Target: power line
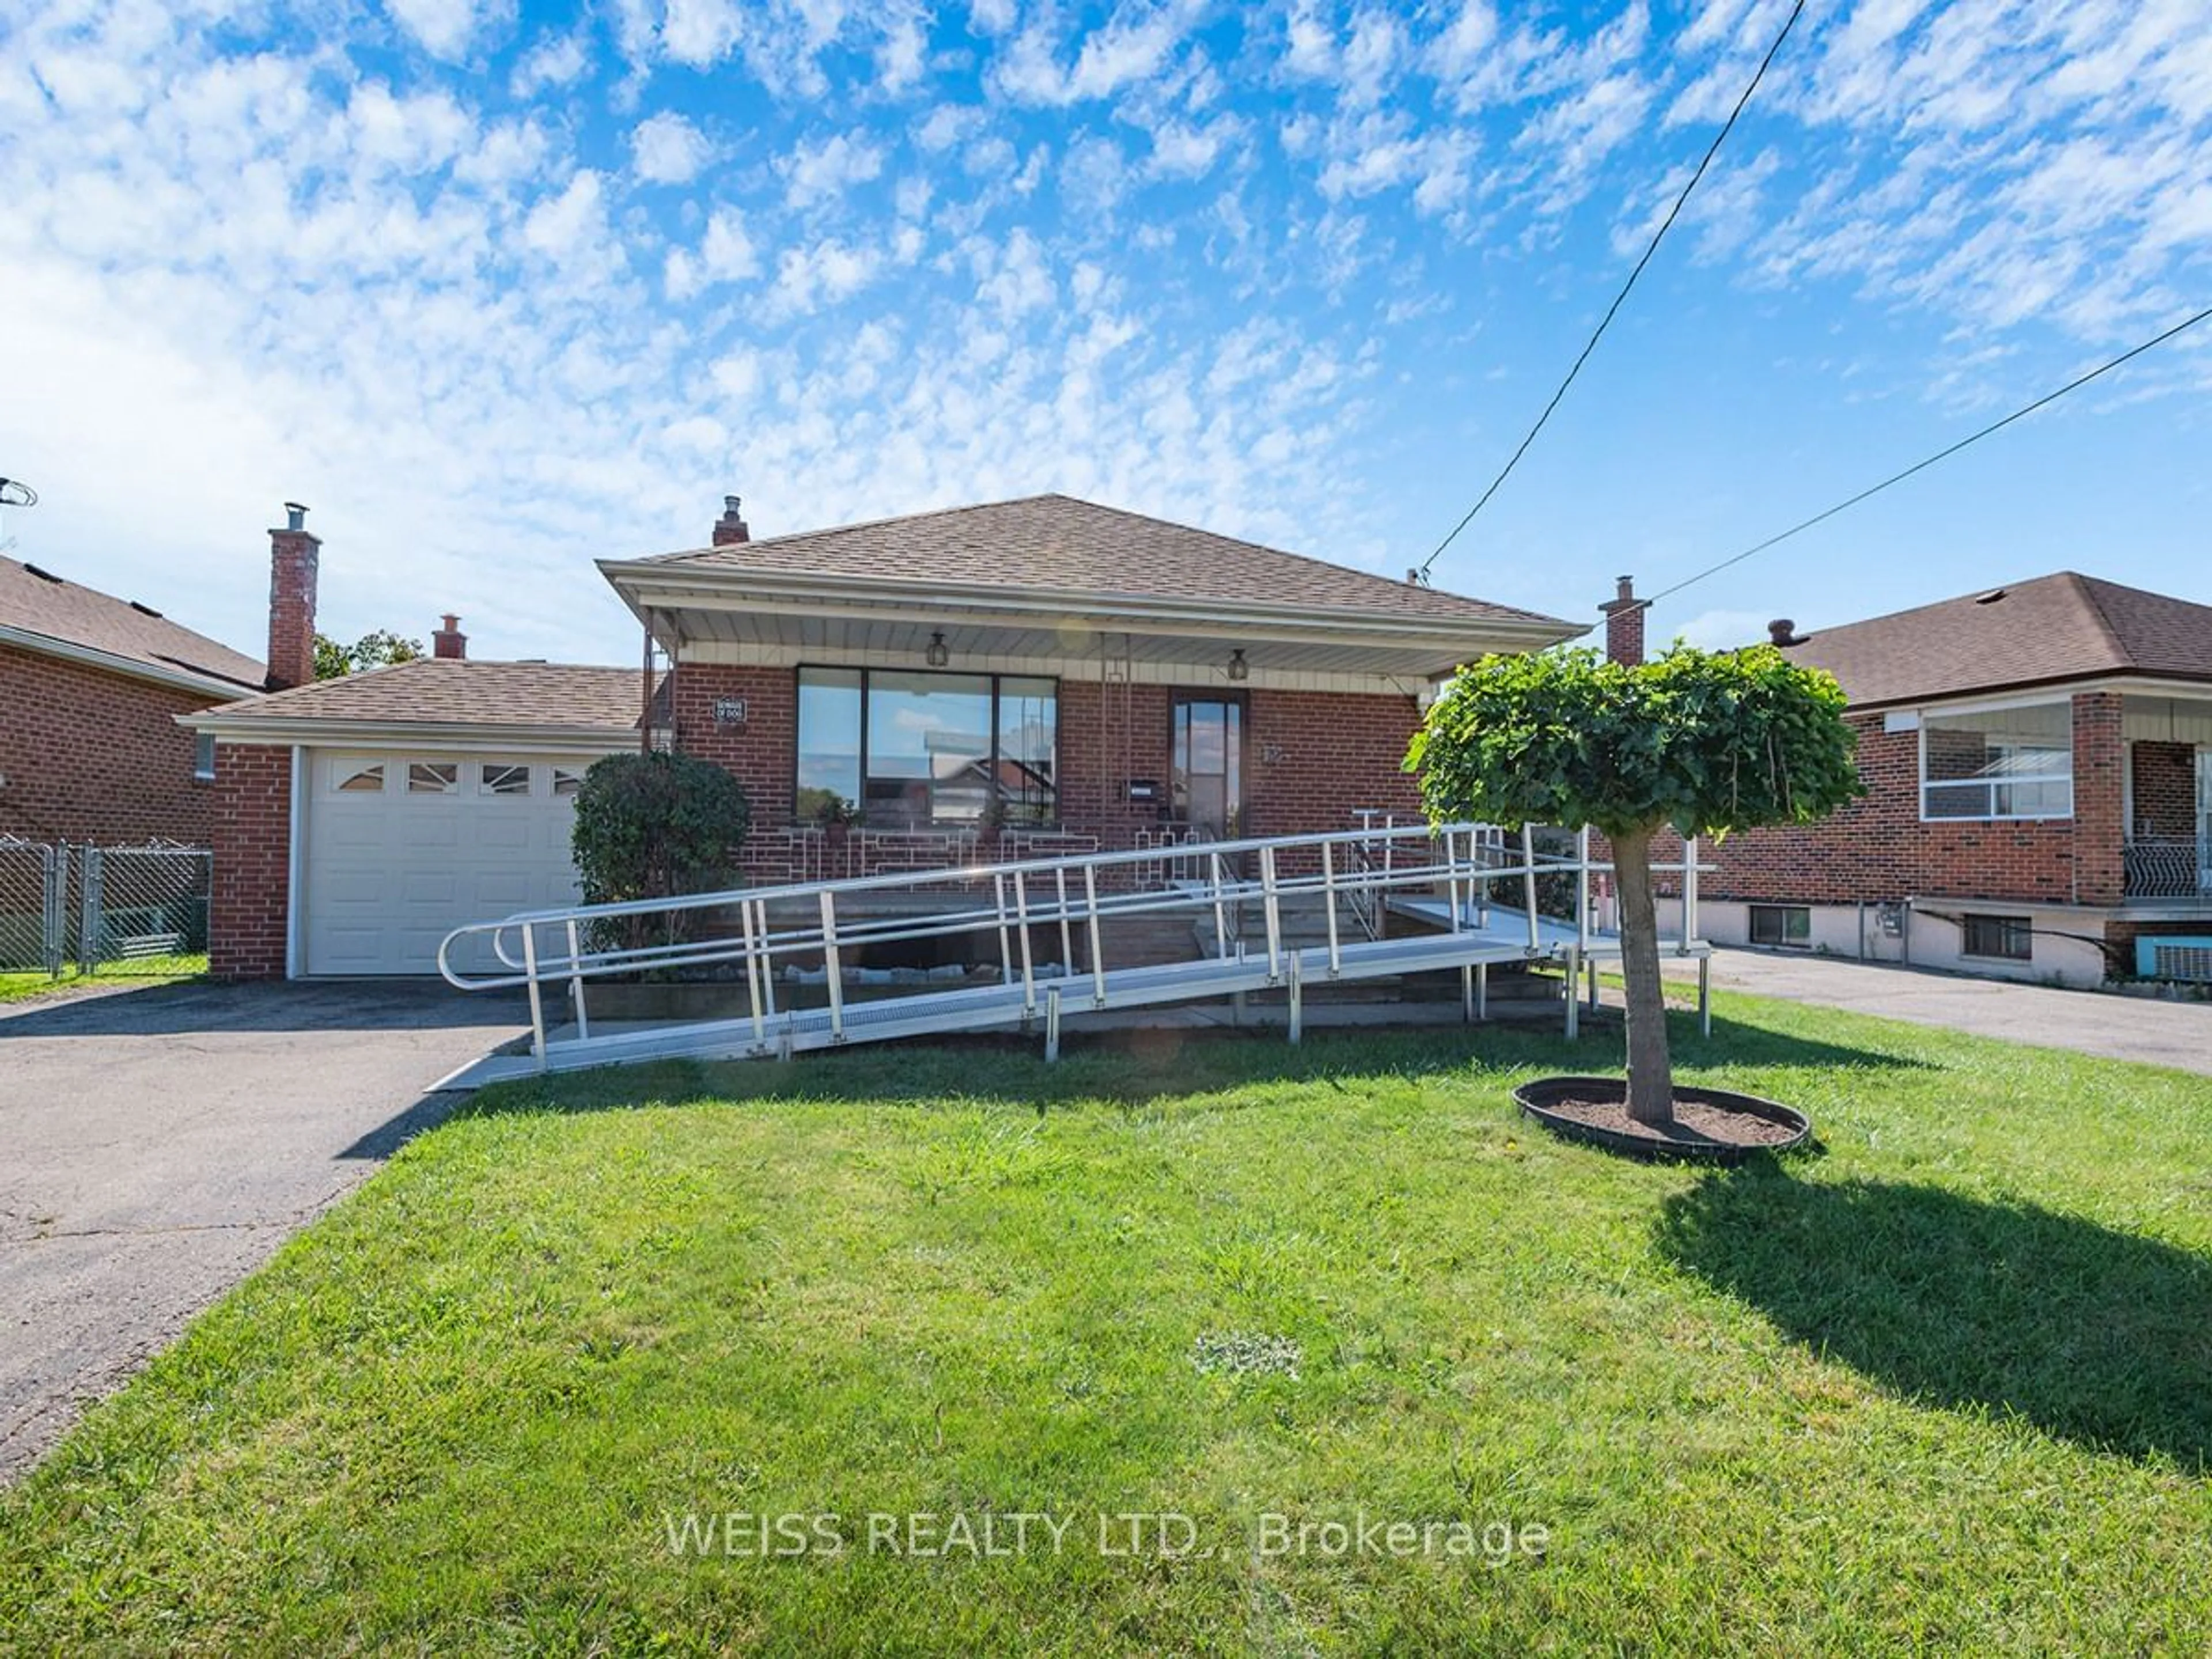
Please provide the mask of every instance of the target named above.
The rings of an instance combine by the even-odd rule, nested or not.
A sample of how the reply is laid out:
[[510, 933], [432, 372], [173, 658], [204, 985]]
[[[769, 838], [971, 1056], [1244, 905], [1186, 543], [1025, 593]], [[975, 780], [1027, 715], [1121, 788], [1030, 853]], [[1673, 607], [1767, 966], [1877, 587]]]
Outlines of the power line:
[[1804, 9], [1806, 0], [1798, 0], [1743, 92], [1590, 337], [1531, 428], [1480, 497], [1418, 568], [1424, 580], [1436, 561], [1497, 493], [1554, 412], [1637, 283], [1738, 119]]
[[1651, 596], [1647, 604], [1654, 604], [1816, 526], [2033, 413], [2212, 317], [2212, 307], [2209, 307], [1996, 422], [1786, 530], [1713, 565]]

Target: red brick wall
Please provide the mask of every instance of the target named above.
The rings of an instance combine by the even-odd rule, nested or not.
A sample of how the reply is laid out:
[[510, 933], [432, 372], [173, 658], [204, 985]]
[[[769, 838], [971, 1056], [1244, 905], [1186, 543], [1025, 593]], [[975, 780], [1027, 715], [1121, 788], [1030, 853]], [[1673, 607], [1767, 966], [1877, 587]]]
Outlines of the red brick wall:
[[211, 786], [193, 780], [195, 735], [174, 724], [172, 716], [205, 708], [214, 701], [204, 693], [178, 690], [52, 657], [0, 645], [0, 833], [36, 840], [118, 844], [161, 838], [205, 845], [211, 823]]
[[[1413, 816], [1420, 811], [1417, 789], [1400, 767], [1419, 714], [1410, 696], [1294, 692], [1256, 689], [1249, 692], [1244, 763], [1248, 834], [1273, 836], [1352, 827], [1353, 808], [1379, 807]], [[1061, 827], [1096, 837], [1109, 849], [1131, 847], [1137, 830], [1158, 822], [1158, 808], [1127, 803], [1122, 787], [1131, 777], [1170, 784], [1172, 689], [1163, 685], [1103, 686], [1095, 678], [1068, 678], [1059, 685], [1058, 763]], [[797, 711], [795, 670], [684, 663], [676, 672], [674, 697], [678, 747], [728, 768], [745, 787], [757, 828], [777, 830], [791, 823]], [[743, 726], [716, 726], [712, 705], [722, 697], [744, 697], [748, 716]]]
[[2132, 745], [2134, 833], [2151, 836], [2192, 837], [2197, 834], [2196, 752], [2194, 745], [2187, 743], [2139, 741]]
[[[1701, 879], [1705, 897], [1812, 903], [1896, 900], [1915, 896], [2112, 906], [2121, 902], [2122, 743], [2119, 696], [2091, 692], [2073, 698], [2075, 817], [2068, 821], [1923, 823], [1919, 818], [1917, 732], [1886, 733], [1880, 715], [1852, 716], [1861, 737], [1857, 759], [1870, 793], [1816, 826], [1750, 830], [1703, 847], [1702, 856], [1720, 867]], [[1654, 851], [1662, 860], [1679, 857], [1679, 845], [1670, 835]], [[1676, 880], [1662, 876], [1662, 890], [1674, 891]]]
[[222, 744], [217, 746], [214, 799], [212, 893], [210, 905], [210, 972], [224, 978], [276, 978], [285, 975], [288, 922], [292, 756], [289, 748]]

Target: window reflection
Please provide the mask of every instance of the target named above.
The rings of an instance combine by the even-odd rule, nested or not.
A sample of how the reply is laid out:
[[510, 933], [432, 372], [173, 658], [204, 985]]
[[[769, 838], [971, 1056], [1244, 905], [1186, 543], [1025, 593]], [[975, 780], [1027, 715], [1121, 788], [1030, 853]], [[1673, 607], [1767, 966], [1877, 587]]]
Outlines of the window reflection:
[[925, 824], [1044, 823], [1056, 817], [1056, 682], [1048, 678], [842, 669], [803, 669], [799, 674], [796, 818], [805, 823], [864, 821], [878, 827]]

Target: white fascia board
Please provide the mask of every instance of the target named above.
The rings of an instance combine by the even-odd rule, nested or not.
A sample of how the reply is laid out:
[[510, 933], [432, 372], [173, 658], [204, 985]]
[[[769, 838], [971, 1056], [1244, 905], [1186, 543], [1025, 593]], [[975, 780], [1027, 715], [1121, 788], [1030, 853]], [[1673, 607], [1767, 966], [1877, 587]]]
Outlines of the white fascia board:
[[[1432, 668], [1401, 664], [1396, 672], [1288, 669], [1251, 664], [1245, 680], [1230, 681], [1217, 654], [1205, 661], [1165, 662], [1140, 659], [1128, 665], [1129, 679], [1133, 684], [1182, 686], [1205, 684], [1231, 690], [1257, 689], [1375, 695], [1416, 696], [1437, 680]], [[738, 665], [763, 668], [835, 667], [912, 669], [916, 659], [911, 652], [821, 648], [710, 641], [685, 646], [679, 665]], [[1035, 676], [1097, 683], [1100, 666], [1097, 656], [1018, 656], [963, 652], [958, 656], [956, 672]]]
[[2074, 696], [2100, 692], [2212, 701], [2212, 682], [2157, 678], [2142, 676], [2109, 676], [2095, 678], [2051, 682], [1991, 693], [1961, 693], [1953, 697], [1892, 701], [1854, 705], [1845, 712], [1855, 714], [1907, 713], [1923, 717], [1945, 714], [1970, 715], [2069, 702]]
[[719, 576], [602, 561], [599, 568], [641, 621], [648, 612], [690, 607], [855, 620], [878, 620], [885, 612], [1011, 618], [1034, 628], [1041, 620], [1119, 631], [1305, 641], [1322, 637], [1346, 644], [1434, 644], [1443, 655], [1467, 652], [1474, 641], [1490, 640], [1525, 648], [1557, 642], [1584, 630], [1553, 622], [1469, 617], [1462, 623], [1431, 617], [1397, 618], [1381, 612], [1249, 602], [1233, 605], [1146, 596], [948, 584], [918, 588], [908, 583], [854, 578], [830, 582], [769, 573], [732, 572]]
[[182, 690], [206, 694], [217, 700], [235, 701], [259, 695], [258, 690], [185, 670], [150, 664], [5, 624], [0, 624], [0, 643]]
[[382, 723], [298, 719], [264, 720], [217, 714], [177, 717], [178, 724], [214, 734], [218, 744], [291, 746], [299, 745], [353, 750], [404, 748], [544, 753], [584, 751], [617, 753], [639, 745], [639, 733], [634, 730], [617, 732], [603, 727], [515, 726], [454, 723]]

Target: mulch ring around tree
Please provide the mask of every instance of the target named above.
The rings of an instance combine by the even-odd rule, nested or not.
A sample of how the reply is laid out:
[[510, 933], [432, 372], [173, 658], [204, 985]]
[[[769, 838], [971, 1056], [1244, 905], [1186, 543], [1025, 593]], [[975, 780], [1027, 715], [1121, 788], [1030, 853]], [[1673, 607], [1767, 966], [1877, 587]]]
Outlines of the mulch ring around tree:
[[1759, 1152], [1780, 1152], [1802, 1144], [1810, 1133], [1809, 1121], [1796, 1109], [1763, 1098], [1718, 1090], [1677, 1085], [1674, 1094], [1674, 1123], [1670, 1126], [1647, 1125], [1631, 1119], [1626, 1112], [1625, 1079], [1566, 1075], [1538, 1079], [1516, 1088], [1513, 1097], [1523, 1113], [1559, 1135], [1632, 1156], [1735, 1164]]

